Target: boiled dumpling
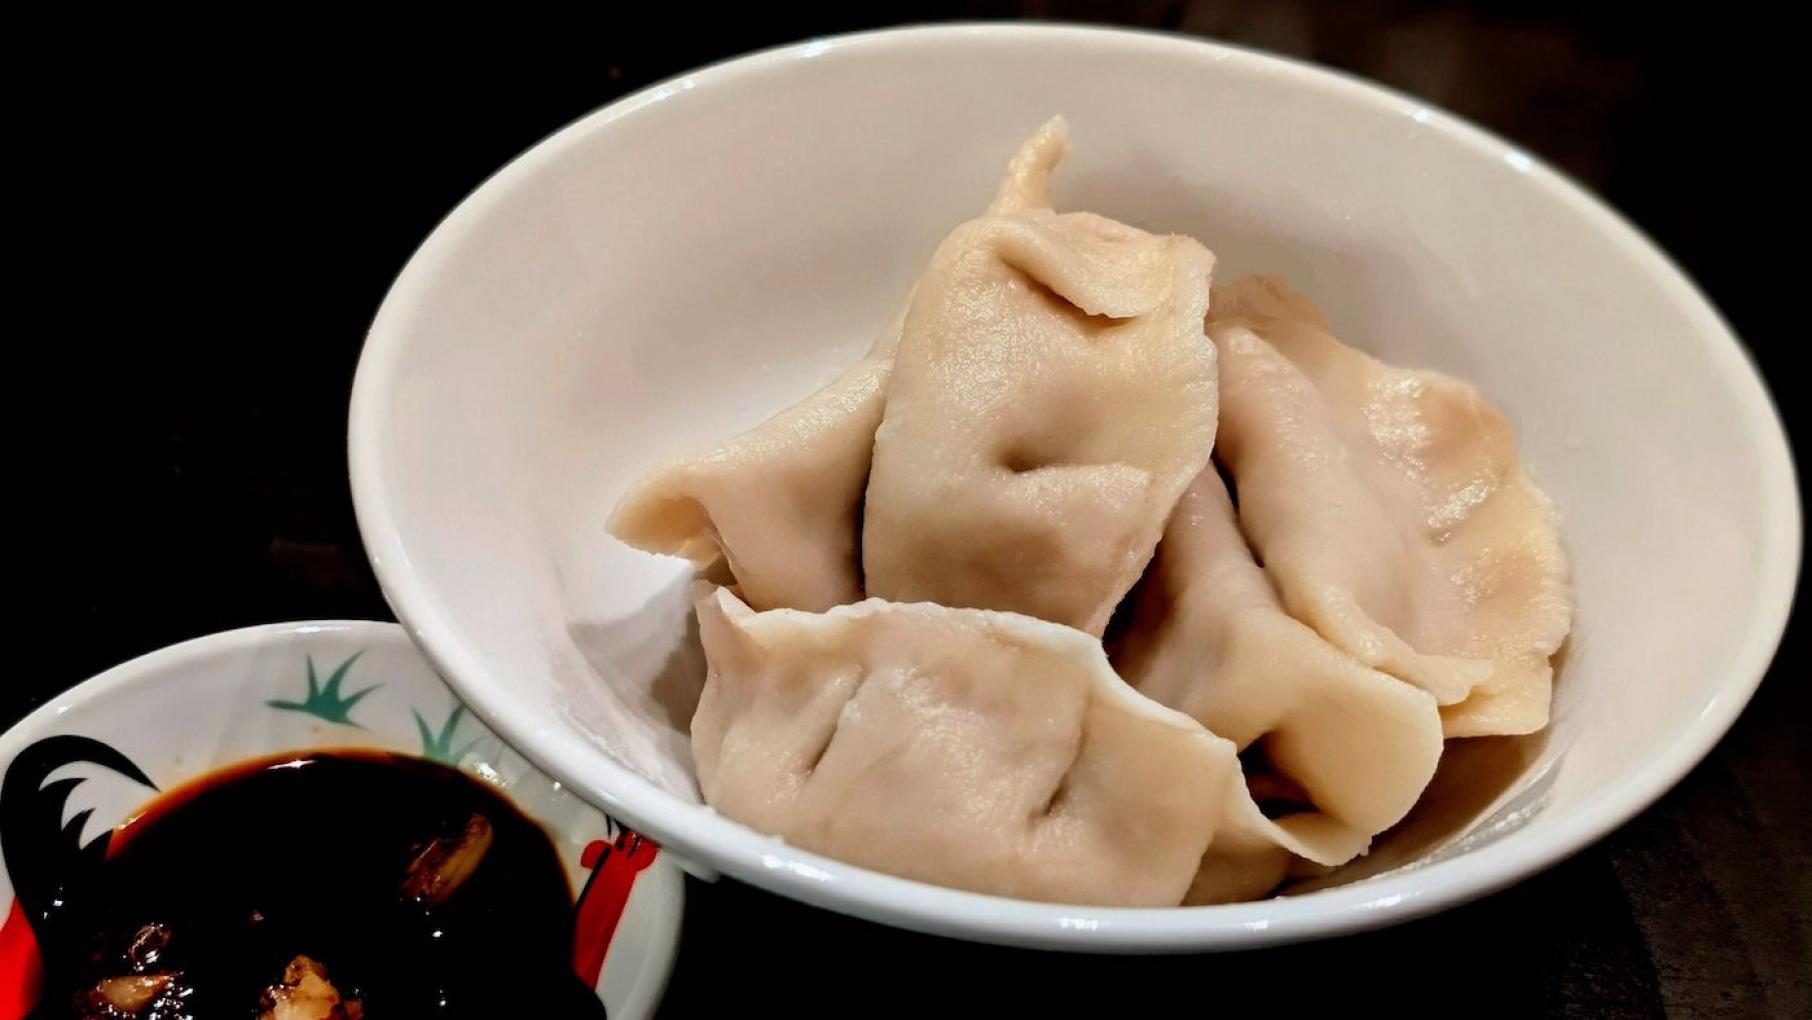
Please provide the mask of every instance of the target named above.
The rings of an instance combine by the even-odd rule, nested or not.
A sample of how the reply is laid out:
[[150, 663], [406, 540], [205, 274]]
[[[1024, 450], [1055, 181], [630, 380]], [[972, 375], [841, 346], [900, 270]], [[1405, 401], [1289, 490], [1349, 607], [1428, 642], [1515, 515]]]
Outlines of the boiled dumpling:
[[1113, 661], [1117, 671], [1143, 694], [1190, 715], [1245, 752], [1256, 747], [1287, 793], [1286, 814], [1272, 822], [1254, 805], [1236, 804], [1235, 823], [1220, 837], [1191, 894], [1191, 902], [1220, 902], [1263, 894], [1283, 879], [1289, 855], [1265, 851], [1274, 846], [1326, 867], [1341, 864], [1365, 850], [1371, 838], [1403, 818], [1431, 779], [1442, 752], [1442, 722], [1434, 699], [1416, 687], [1367, 668], [1286, 613], [1241, 535], [1224, 484], [1212, 468], [1205, 470], [1178, 503], [1135, 600]]
[[829, 385], [751, 430], [703, 452], [670, 462], [643, 479], [622, 498], [612, 515], [608, 530], [627, 544], [646, 551], [686, 557], [703, 566], [723, 558], [743, 597], [754, 607], [820, 610], [862, 599], [857, 536], [874, 435], [881, 418], [883, 393], [901, 328], [896, 319], [862, 360]]
[[753, 613], [725, 589], [716, 589], [697, 604], [709, 669], [706, 687], [692, 726], [694, 759], [704, 798], [720, 813], [798, 846], [888, 873], [969, 890], [1040, 900], [1089, 904], [1175, 905], [1195, 881], [1210, 841], [1243, 792], [1232, 745], [1189, 718], [1138, 695], [1111, 672], [1099, 642], [1078, 631], [1021, 615], [869, 600], [817, 615], [789, 610]]
[[1570, 594], [1552, 507], [1521, 469], [1510, 426], [1468, 386], [1433, 372], [1393, 369], [1339, 343], [1315, 308], [1272, 278], [1209, 290], [1214, 257], [1196, 241], [1051, 208], [1048, 177], [1068, 149], [1066, 127], [1055, 118], [1020, 148], [986, 213], [945, 238], [899, 319], [841, 379], [745, 434], [656, 470], [618, 503], [610, 529], [629, 544], [720, 568], [696, 589], [706, 680], [690, 729], [699, 792], [718, 813], [795, 845], [878, 871], [966, 890], [1052, 902], [1143, 907], [1246, 900], [1351, 860], [1413, 808], [1441, 761], [1444, 737], [1534, 732], [1548, 722], [1552, 657], [1571, 624]]
[[908, 311], [874, 451], [864, 514], [862, 555], [868, 594], [898, 601], [1015, 611], [1100, 635], [1115, 606], [1143, 571], [1176, 498], [1206, 463], [1216, 428], [1216, 354], [1202, 333], [1213, 256], [1192, 238], [1155, 235], [1091, 214], [1053, 212], [1048, 195], [1048, 173], [1067, 151], [1067, 131], [1059, 118], [1046, 125], [1018, 152], [989, 212], [955, 230], [935, 252]]
[[1220, 352], [1221, 424], [1216, 454], [1234, 478], [1240, 525], [1289, 612], [1366, 665], [1426, 689], [1440, 703], [1447, 736], [1529, 733], [1547, 725], [1552, 674], [1550, 660], [1570, 627], [1571, 608], [1566, 567], [1552, 505], [1522, 471], [1510, 425], [1472, 387], [1436, 372], [1392, 368], [1338, 342], [1319, 312], [1275, 278], [1247, 278], [1216, 291], [1209, 332]]

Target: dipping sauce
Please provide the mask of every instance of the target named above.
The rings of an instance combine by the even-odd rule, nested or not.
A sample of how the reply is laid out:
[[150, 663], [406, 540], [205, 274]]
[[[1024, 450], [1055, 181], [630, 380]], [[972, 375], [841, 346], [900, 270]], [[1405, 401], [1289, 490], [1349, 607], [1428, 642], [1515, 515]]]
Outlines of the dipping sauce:
[[37, 1016], [177, 1018], [266, 1017], [272, 1020], [383, 1020], [387, 1018], [604, 1017], [604, 1007], [572, 970], [574, 897], [549, 836], [499, 792], [450, 767], [415, 758], [368, 752], [332, 752], [253, 761], [219, 772], [163, 795], [116, 832], [94, 883], [68, 891], [53, 926], [61, 933], [93, 933], [87, 944], [45, 945], [46, 984]]

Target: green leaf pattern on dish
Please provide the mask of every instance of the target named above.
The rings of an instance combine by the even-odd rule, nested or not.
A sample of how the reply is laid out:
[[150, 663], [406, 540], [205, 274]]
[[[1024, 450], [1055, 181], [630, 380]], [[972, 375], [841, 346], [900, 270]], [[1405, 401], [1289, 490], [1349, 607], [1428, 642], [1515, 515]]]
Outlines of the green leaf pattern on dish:
[[483, 739], [483, 735], [475, 737], [456, 749], [453, 745], [453, 740], [466, 711], [466, 705], [456, 703], [438, 732], [431, 727], [420, 711], [412, 710], [421, 740], [423, 757], [457, 768]]
[[[348, 695], [342, 695], [342, 689], [352, 667], [365, 652], [362, 648], [340, 664], [322, 681], [311, 656], [306, 657], [306, 695], [300, 700], [269, 700], [264, 703], [274, 709], [310, 715], [330, 723], [368, 729], [364, 724], [351, 719], [351, 712], [360, 701], [383, 685], [379, 683], [361, 688]], [[419, 710], [411, 709], [421, 746], [420, 757], [458, 768], [490, 734], [482, 732], [461, 743], [455, 742], [467, 713], [467, 707], [456, 700], [437, 730]]]
[[335, 724], [367, 728], [350, 718], [351, 711], [361, 700], [383, 684], [374, 684], [343, 697], [341, 693], [342, 685], [352, 665], [365, 653], [361, 650], [355, 653], [333, 670], [324, 683], [319, 680], [312, 656], [307, 656], [307, 692], [302, 701], [272, 700], [265, 702], [268, 706], [279, 710], [301, 712]]

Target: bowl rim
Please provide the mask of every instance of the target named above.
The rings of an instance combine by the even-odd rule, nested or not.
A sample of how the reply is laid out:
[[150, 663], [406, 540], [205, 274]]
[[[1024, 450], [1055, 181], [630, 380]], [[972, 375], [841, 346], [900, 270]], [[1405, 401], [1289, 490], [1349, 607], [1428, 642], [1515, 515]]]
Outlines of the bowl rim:
[[[398, 275], [373, 320], [355, 377], [349, 420], [349, 465], [356, 516], [374, 571], [392, 608], [441, 675], [486, 723], [550, 776], [692, 861], [812, 905], [919, 931], [1029, 947], [1138, 952], [1252, 948], [1335, 935], [1407, 921], [1493, 892], [1561, 860], [1601, 838], [1656, 800], [1705, 756], [1736, 719], [1767, 671], [1790, 614], [1801, 557], [1800, 505], [1794, 467], [1779, 415], [1752, 360], [1703, 293], [1648, 237], [1585, 189], [1510, 143], [1415, 98], [1337, 71], [1216, 42], [1157, 32], [1060, 25], [957, 24], [889, 29], [812, 39], [740, 56], [656, 83], [580, 117], [524, 152], [486, 179], [439, 223]], [[1587, 222], [1679, 298], [1741, 409], [1743, 427], [1758, 455], [1766, 551], [1753, 587], [1757, 603], [1724, 669], [1725, 681], [1699, 715], [1652, 757], [1542, 830], [1522, 829], [1456, 856], [1302, 896], [1200, 907], [1112, 908], [1039, 903], [956, 890], [888, 875], [801, 850], [669, 794], [573, 730], [547, 729], [488, 674], [411, 564], [386, 481], [391, 476], [378, 435], [407, 337], [399, 325], [464, 238], [515, 186], [613, 122], [684, 90], [711, 86], [827, 53], [966, 45], [981, 39], [1099, 46], [1126, 54], [1227, 63], [1287, 78], [1345, 102], [1410, 112], [1463, 147], [1516, 164], [1526, 182]]]

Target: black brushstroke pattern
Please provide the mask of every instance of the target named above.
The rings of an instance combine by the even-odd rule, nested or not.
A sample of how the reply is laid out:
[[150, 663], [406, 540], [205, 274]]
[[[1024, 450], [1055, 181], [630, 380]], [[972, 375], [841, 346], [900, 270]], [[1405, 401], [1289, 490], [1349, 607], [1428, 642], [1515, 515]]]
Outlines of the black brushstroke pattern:
[[48, 964], [62, 956], [57, 950], [87, 936], [87, 932], [63, 930], [74, 912], [63, 908], [85, 889], [92, 888], [106, 857], [113, 831], [104, 832], [84, 845], [79, 837], [93, 810], [80, 811], [65, 823], [62, 818], [70, 795], [85, 780], [73, 777], [46, 782], [52, 772], [79, 761], [99, 765], [156, 791], [156, 786], [129, 758], [108, 744], [82, 736], [62, 735], [45, 738], [28, 746], [13, 760], [0, 784], [0, 851], [20, 904]]

